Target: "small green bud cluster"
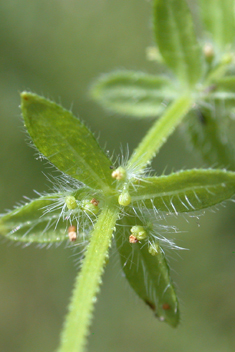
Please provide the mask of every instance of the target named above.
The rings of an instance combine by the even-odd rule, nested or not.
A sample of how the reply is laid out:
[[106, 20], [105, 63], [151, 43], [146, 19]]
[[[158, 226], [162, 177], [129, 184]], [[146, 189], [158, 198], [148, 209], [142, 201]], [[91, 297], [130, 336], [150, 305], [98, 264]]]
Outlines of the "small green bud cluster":
[[77, 208], [78, 205], [77, 204], [76, 198], [73, 196], [67, 196], [65, 200], [65, 202], [67, 206], [68, 209], [71, 210]]
[[151, 244], [150, 245], [148, 249], [149, 253], [153, 256], [154, 256], [160, 253], [161, 250], [159, 244], [156, 242]]
[[99, 211], [98, 202], [97, 200], [93, 198], [92, 200], [83, 200], [81, 203], [81, 209], [86, 212], [89, 213], [96, 214], [94, 215], [98, 214]]
[[135, 236], [138, 241], [141, 240], [145, 239], [147, 236], [147, 234], [143, 227], [144, 226], [136, 225], [138, 226], [133, 226], [130, 231], [131, 231], [132, 235]]
[[127, 190], [123, 190], [123, 192], [119, 195], [118, 199], [118, 203], [123, 206], [128, 206], [131, 202], [131, 197], [128, 191]]
[[117, 169], [112, 172], [112, 177], [117, 180], [119, 181], [121, 180], [125, 181], [127, 176], [127, 173], [125, 169], [121, 166], [120, 165]]
[[99, 211], [99, 206], [98, 208], [99, 201], [94, 198], [90, 199], [92, 200], [86, 199], [81, 201], [77, 201], [75, 197], [70, 195], [66, 197], [65, 202], [69, 210], [73, 210], [77, 208], [78, 208], [81, 210], [86, 212], [87, 213], [91, 213], [96, 215]]
[[121, 193], [118, 198], [118, 203], [122, 206], [128, 206], [131, 202], [131, 197], [128, 191], [128, 184], [127, 179], [128, 179], [127, 175], [127, 171], [121, 166], [120, 166], [115, 170], [113, 171], [112, 176], [112, 177], [118, 181], [122, 181], [122, 185], [124, 181], [124, 186]]
[[135, 226], [133, 226], [130, 231], [131, 233], [131, 235], [129, 237], [129, 242], [132, 243], [136, 243], [140, 241], [141, 240], [145, 239], [147, 236], [147, 232], [145, 231], [143, 226], [137, 225]]

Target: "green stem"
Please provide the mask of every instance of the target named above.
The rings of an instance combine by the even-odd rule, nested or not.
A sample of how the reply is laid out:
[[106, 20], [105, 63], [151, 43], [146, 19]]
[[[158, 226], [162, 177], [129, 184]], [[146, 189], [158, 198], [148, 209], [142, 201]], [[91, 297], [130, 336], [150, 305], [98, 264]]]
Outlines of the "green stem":
[[157, 153], [168, 137], [172, 134], [175, 129], [179, 124], [190, 109], [193, 101], [191, 95], [184, 95], [171, 104], [167, 109], [160, 119], [158, 119], [140, 143], [133, 153], [129, 161], [128, 166], [129, 168], [134, 167], [136, 171], [141, 171]]
[[114, 228], [118, 215], [118, 208], [112, 204], [107, 203], [104, 207], [95, 225], [85, 257], [81, 271], [76, 280], [72, 299], [69, 308], [69, 312], [67, 316], [61, 338], [61, 344], [58, 352], [82, 352], [86, 343], [86, 338], [88, 334], [88, 329], [91, 321], [93, 308], [99, 288], [100, 283], [106, 256]]

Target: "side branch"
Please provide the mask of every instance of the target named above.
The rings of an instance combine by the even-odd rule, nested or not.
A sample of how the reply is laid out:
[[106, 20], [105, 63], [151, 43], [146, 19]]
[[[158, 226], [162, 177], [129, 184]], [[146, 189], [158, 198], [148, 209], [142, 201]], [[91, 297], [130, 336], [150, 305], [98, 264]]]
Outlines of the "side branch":
[[129, 161], [129, 167], [135, 167], [135, 169], [141, 172], [142, 170], [155, 156], [158, 152], [160, 148], [177, 127], [188, 112], [191, 107], [192, 103], [192, 99], [189, 94], [181, 97], [169, 106], [166, 110], [164, 114], [155, 123], [140, 143], [138, 147], [134, 151]]

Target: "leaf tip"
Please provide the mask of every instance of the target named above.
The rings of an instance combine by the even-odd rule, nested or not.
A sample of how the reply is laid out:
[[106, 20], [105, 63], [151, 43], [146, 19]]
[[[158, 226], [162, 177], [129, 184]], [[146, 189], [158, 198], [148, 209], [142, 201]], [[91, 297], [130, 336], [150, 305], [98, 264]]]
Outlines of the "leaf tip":
[[32, 103], [35, 99], [36, 95], [26, 91], [24, 91], [20, 94], [21, 100], [21, 108], [22, 110], [31, 104], [32, 104]]
[[44, 101], [48, 101], [48, 102], [50, 101], [46, 99], [41, 96], [38, 95], [27, 91], [24, 91], [20, 93], [21, 101], [22, 106], [25, 106], [32, 103]]
[[32, 94], [26, 91], [24, 91], [20, 94], [22, 103], [28, 102], [32, 96]]

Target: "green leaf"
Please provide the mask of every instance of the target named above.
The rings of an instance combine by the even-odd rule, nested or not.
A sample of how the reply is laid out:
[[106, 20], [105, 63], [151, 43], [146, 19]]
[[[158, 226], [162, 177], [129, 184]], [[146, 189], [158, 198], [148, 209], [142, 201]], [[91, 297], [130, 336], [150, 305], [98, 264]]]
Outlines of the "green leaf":
[[92, 88], [91, 93], [92, 97], [106, 108], [114, 112], [139, 118], [142, 117], [155, 117], [163, 111], [167, 103], [175, 99], [178, 95], [177, 89], [173, 84], [171, 80], [165, 76], [155, 76], [139, 72], [129, 71], [119, 71], [104, 75], [96, 81]]
[[95, 189], [104, 189], [111, 185], [113, 180], [111, 176], [111, 172], [110, 168], [111, 162], [103, 152], [97, 142], [93, 135], [83, 123], [72, 115], [73, 114], [55, 103], [31, 93], [23, 92], [21, 95], [21, 106], [26, 127], [35, 145], [42, 154], [53, 164], [60, 170], [65, 173], [82, 182], [88, 186]]
[[196, 38], [192, 17], [185, 0], [155, 0], [154, 5], [154, 29], [157, 45], [158, 43], [159, 50], [166, 63], [184, 85], [188, 86], [188, 85], [192, 86], [199, 81], [202, 75], [203, 66], [202, 61], [202, 53]]
[[216, 81], [212, 86], [211, 93], [210, 91], [208, 95], [209, 99], [217, 99], [223, 101], [230, 101], [234, 104], [232, 105], [235, 106], [235, 76], [227, 76], [217, 80]]
[[[213, 102], [214, 107], [208, 108], [202, 107], [190, 112], [188, 118], [185, 122], [186, 134], [194, 148], [198, 151], [204, 160], [210, 165], [217, 165], [220, 167], [225, 167], [229, 170], [235, 171], [235, 159], [234, 130], [235, 125], [231, 118], [225, 114], [224, 107], [224, 101], [222, 105], [223, 106], [222, 111], [219, 103]], [[232, 129], [231, 123], [234, 125]], [[231, 131], [231, 137], [229, 137], [230, 133]]]
[[[158, 248], [156, 255], [151, 255], [148, 250], [147, 240], [140, 241], [139, 243], [129, 243], [128, 239], [131, 227], [136, 224], [134, 218], [126, 217], [121, 220], [121, 227], [126, 229], [128, 231], [119, 231], [116, 236], [116, 242], [120, 257], [122, 268], [127, 279], [130, 285], [141, 299], [152, 309], [160, 321], [164, 321], [174, 327], [178, 326], [179, 320], [179, 316], [178, 301], [170, 275], [169, 269], [163, 249], [156, 243], [156, 248]], [[137, 223], [140, 224], [139, 217]]]
[[132, 202], [140, 202], [148, 208], [154, 208], [158, 211], [162, 211], [170, 213], [177, 213], [198, 211], [202, 209], [207, 208], [222, 202], [232, 197], [235, 193], [235, 173], [223, 170], [216, 170], [210, 169], [206, 170], [200, 169], [193, 169], [191, 170], [181, 171], [168, 176], [152, 177], [145, 178], [139, 182], [138, 187], [132, 186], [133, 188], [129, 190], [132, 197]]
[[204, 22], [205, 28], [211, 35], [213, 40], [217, 45], [221, 52], [223, 53], [226, 48], [226, 45], [234, 42], [235, 28], [235, 19], [234, 4], [234, 0], [200, 0], [200, 4], [201, 16]]
[[[0, 217], [0, 235], [5, 236], [11, 240], [30, 243], [34, 242], [39, 243], [46, 243], [59, 242], [68, 239], [68, 228], [71, 224], [82, 229], [84, 231], [86, 227], [90, 227], [91, 223], [87, 216], [79, 208], [71, 210], [67, 209], [66, 202], [67, 194], [56, 194], [50, 194], [31, 201]], [[86, 199], [91, 189], [85, 188], [81, 188], [70, 194], [79, 201]]]
[[47, 206], [53, 208], [60, 198], [60, 194], [50, 194], [52, 195], [43, 196], [24, 205], [0, 217], [0, 234], [7, 237], [12, 240], [31, 243], [33, 242], [42, 243], [60, 242], [68, 238], [68, 225], [63, 221], [63, 217], [59, 220], [61, 209], [57, 207], [44, 215]]

